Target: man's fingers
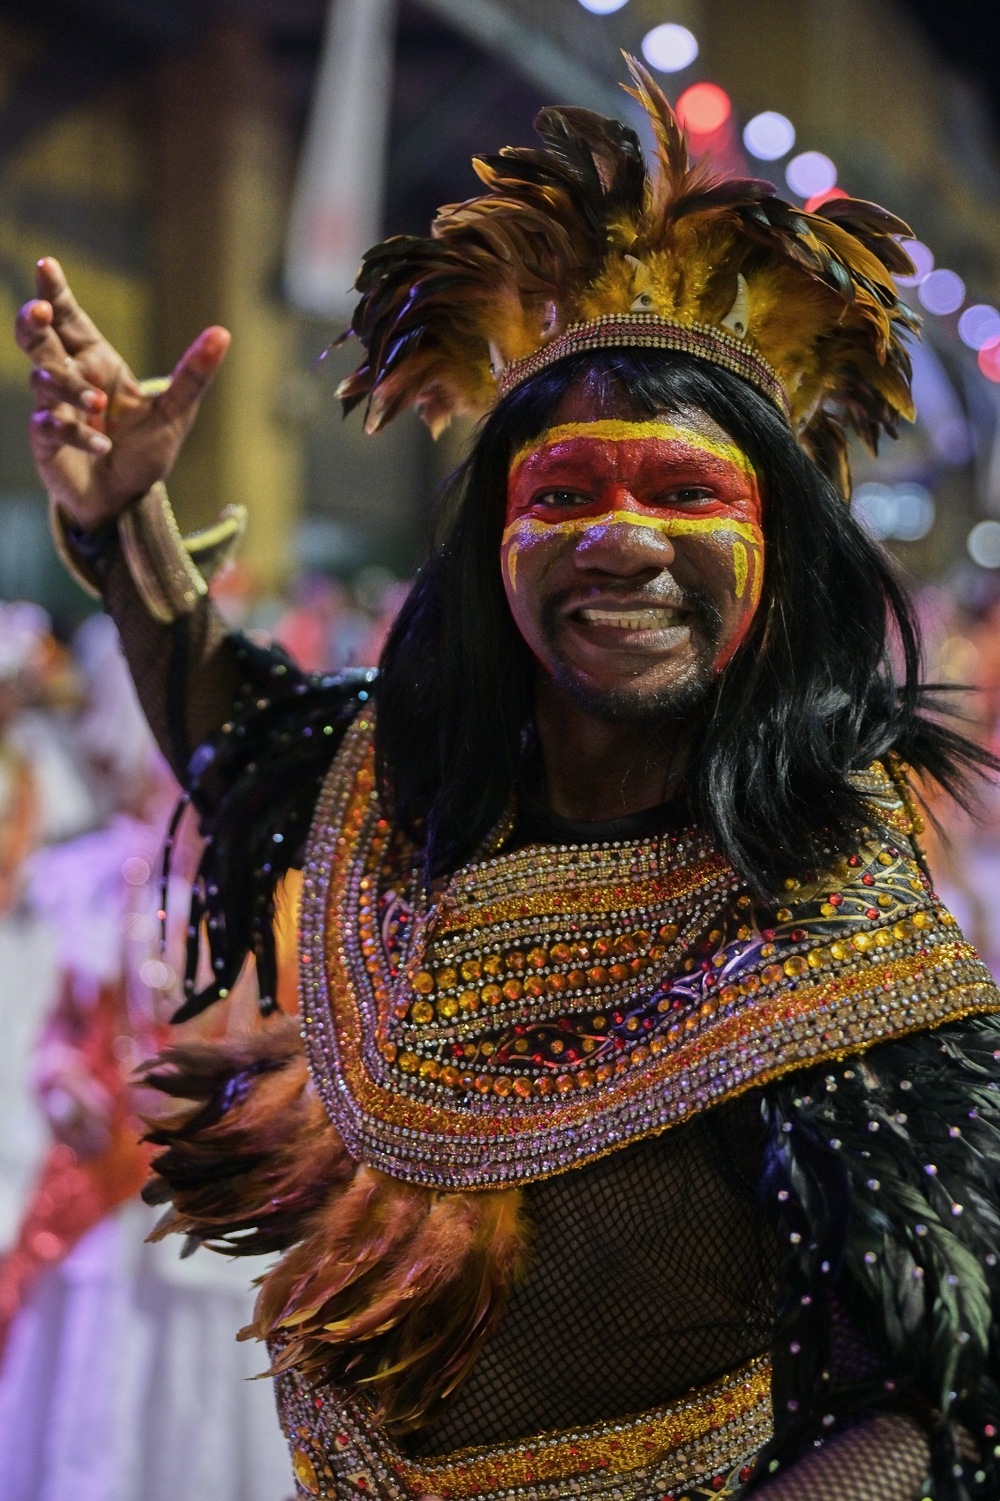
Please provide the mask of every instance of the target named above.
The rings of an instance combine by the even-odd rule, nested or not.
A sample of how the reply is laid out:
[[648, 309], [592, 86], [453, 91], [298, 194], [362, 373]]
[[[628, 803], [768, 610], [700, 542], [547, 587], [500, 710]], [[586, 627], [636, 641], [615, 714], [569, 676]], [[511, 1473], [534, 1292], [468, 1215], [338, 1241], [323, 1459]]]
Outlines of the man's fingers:
[[107, 436], [89, 427], [83, 418], [67, 403], [52, 409], [43, 409], [35, 412], [30, 419], [30, 434], [33, 448], [37, 457], [43, 459], [51, 456], [60, 448], [67, 446], [77, 448], [96, 456], [104, 455], [110, 451], [112, 444]]
[[100, 341], [102, 336], [96, 326], [78, 305], [58, 261], [51, 257], [44, 257], [38, 264], [36, 272], [36, 284], [39, 297], [51, 303], [53, 327], [70, 354], [77, 354], [89, 346]]
[[54, 368], [38, 365], [31, 370], [29, 382], [37, 407], [53, 408], [61, 403], [68, 403], [89, 414], [97, 414], [104, 411], [108, 399], [106, 393], [91, 386], [83, 376], [74, 362], [70, 360]]
[[67, 357], [65, 348], [53, 328], [53, 311], [50, 303], [33, 299], [21, 307], [15, 319], [15, 338], [20, 348], [33, 359], [46, 358], [54, 360]]
[[157, 408], [170, 421], [183, 421], [190, 418], [226, 355], [231, 339], [228, 330], [219, 326], [211, 326], [203, 331], [182, 356], [175, 367], [168, 387], [157, 399]]

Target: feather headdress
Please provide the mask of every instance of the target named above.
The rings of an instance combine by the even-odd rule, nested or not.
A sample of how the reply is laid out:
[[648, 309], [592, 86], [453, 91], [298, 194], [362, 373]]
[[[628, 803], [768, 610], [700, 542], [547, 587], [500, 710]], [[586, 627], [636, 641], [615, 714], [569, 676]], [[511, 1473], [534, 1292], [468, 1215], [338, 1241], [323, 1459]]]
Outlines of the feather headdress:
[[835, 198], [812, 214], [781, 201], [770, 182], [722, 177], [704, 162], [690, 164], [684, 135], [663, 93], [640, 63], [627, 57], [637, 99], [649, 117], [657, 148], [646, 164], [636, 134], [623, 123], [577, 108], [545, 108], [534, 122], [545, 148], [508, 148], [472, 162], [487, 192], [439, 211], [428, 237], [394, 236], [366, 253], [356, 284], [361, 296], [349, 333], [363, 342], [367, 357], [337, 390], [346, 410], [365, 402], [367, 430], [375, 431], [405, 407], [414, 405], [436, 436], [455, 413], [481, 417], [506, 393], [541, 368], [577, 350], [610, 346], [649, 346], [680, 350], [725, 366], [757, 386], [784, 412], [803, 447], [846, 489], [846, 436], [851, 428], [871, 446], [902, 417], [911, 419], [910, 362], [901, 336], [916, 329], [917, 318], [898, 297], [892, 274], [913, 270], [898, 237], [910, 234], [905, 223], [868, 201]]

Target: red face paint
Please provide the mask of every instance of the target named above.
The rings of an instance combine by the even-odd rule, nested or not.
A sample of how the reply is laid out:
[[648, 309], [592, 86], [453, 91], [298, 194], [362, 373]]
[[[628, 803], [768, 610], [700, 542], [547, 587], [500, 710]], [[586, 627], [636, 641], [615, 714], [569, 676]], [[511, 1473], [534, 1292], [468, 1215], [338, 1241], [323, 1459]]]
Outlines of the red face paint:
[[603, 418], [559, 423], [515, 456], [510, 475], [502, 560], [507, 595], [518, 626], [543, 666], [594, 682], [595, 691], [666, 696], [721, 671], [746, 637], [759, 601], [763, 575], [760, 489], [751, 463], [724, 431], [702, 413], [637, 421]]

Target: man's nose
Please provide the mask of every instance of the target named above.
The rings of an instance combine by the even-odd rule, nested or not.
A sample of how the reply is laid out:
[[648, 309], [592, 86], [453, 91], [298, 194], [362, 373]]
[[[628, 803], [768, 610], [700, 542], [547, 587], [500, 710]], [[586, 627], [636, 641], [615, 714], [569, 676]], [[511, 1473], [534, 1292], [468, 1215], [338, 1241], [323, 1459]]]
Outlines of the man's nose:
[[662, 520], [637, 504], [626, 490], [614, 496], [612, 505], [579, 535], [574, 553], [574, 561], [578, 567], [626, 577], [647, 573], [654, 574], [672, 566], [675, 558], [675, 548]]

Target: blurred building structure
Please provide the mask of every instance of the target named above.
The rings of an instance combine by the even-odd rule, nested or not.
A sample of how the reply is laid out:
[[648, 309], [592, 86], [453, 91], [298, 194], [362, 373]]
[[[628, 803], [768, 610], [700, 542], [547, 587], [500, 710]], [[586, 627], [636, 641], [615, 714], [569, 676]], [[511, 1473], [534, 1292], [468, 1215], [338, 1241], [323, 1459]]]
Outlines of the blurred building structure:
[[[27, 0], [0, 0], [0, 313], [8, 324], [31, 289], [32, 262], [43, 252], [60, 256], [81, 298], [142, 374], [162, 373], [206, 322], [225, 322], [234, 332], [234, 347], [170, 486], [183, 525], [202, 525], [230, 500], [249, 504], [252, 520], [244, 557], [258, 588], [273, 592], [301, 564], [342, 574], [372, 562], [408, 572], [427, 543], [427, 495], [460, 454], [461, 435], [432, 446], [409, 413], [372, 445], [356, 420], [342, 425], [332, 396], [337, 377], [352, 362], [349, 349], [318, 359], [341, 325], [288, 305], [283, 273], [287, 226], [328, 19], [326, 0], [156, 0], [51, 0], [42, 14]], [[385, 159], [373, 140], [371, 171], [380, 171], [385, 232], [423, 232], [435, 207], [474, 190], [471, 152], [530, 139], [530, 120], [541, 103], [572, 100], [605, 111], [622, 111], [620, 48], [638, 52], [648, 30], [669, 21], [698, 37], [698, 58], [663, 81], [674, 99], [699, 79], [721, 85], [733, 105], [722, 142], [734, 163], [783, 184], [783, 164], [746, 159], [739, 131], [758, 111], [775, 110], [795, 122], [799, 145], [835, 160], [844, 189], [889, 204], [966, 284], [965, 303], [1000, 303], [1000, 153], [996, 112], [986, 90], [944, 59], [913, 6], [892, 0], [628, 0], [617, 7], [562, 0], [397, 0], [391, 78], [375, 80], [391, 104]], [[859, 467], [862, 482], [917, 485], [938, 502], [936, 525], [893, 544], [917, 576], [939, 576], [961, 555], [971, 524], [1000, 511], [999, 389], [956, 335], [957, 312], [929, 318], [916, 386], [928, 416], [879, 466]], [[0, 494], [6, 543], [0, 562], [0, 595], [34, 594], [72, 615], [83, 607], [45, 549], [41, 501], [22, 434], [28, 407], [21, 357], [0, 339]]]

